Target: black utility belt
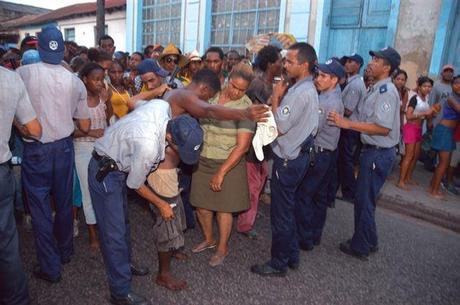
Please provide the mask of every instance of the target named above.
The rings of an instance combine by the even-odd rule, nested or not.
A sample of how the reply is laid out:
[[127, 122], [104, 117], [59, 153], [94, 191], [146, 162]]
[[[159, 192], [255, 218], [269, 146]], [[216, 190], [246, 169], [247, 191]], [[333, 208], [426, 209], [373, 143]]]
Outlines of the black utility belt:
[[315, 153], [332, 152], [332, 150], [326, 149], [322, 147], [318, 146], [314, 146], [314, 149]]
[[391, 147], [382, 147], [374, 145], [367, 144], [363, 144], [362, 149], [368, 149], [385, 150], [393, 148]]
[[101, 156], [94, 150], [93, 149], [92, 155], [94, 159], [98, 162], [98, 167], [99, 167], [98, 171], [96, 175], [96, 180], [101, 183], [104, 179], [110, 172], [119, 170], [118, 169], [118, 167], [115, 161], [109, 157], [105, 156]]
[[7, 166], [11, 167], [11, 164], [9, 159], [8, 161], [1, 163], [0, 162], [0, 167]]

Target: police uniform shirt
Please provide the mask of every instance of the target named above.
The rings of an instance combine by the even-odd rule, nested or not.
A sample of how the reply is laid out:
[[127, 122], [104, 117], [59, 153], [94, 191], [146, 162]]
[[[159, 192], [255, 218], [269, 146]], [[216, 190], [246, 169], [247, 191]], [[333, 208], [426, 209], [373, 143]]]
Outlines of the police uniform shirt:
[[113, 125], [106, 129], [104, 136], [95, 142], [95, 149], [98, 154], [102, 156], [107, 156], [113, 159], [117, 164], [119, 170], [128, 173], [127, 182], [128, 188], [137, 189], [143, 185], [146, 180], [147, 175], [157, 167], [160, 161], [164, 159], [166, 144], [165, 140], [167, 123], [171, 118], [171, 112], [169, 104], [162, 100], [151, 100], [153, 101], [136, 104], [136, 109], [122, 118]]
[[385, 136], [381, 135], [372, 135], [361, 133], [361, 141], [365, 144], [388, 148], [395, 146], [399, 143], [400, 131], [400, 104], [399, 95], [396, 88], [389, 77], [376, 83], [367, 94], [364, 100], [362, 119], [363, 122], [373, 123], [390, 130], [389, 134]]
[[291, 160], [297, 158], [300, 152], [302, 143], [311, 135], [315, 135], [318, 127], [318, 97], [316, 89], [313, 84], [311, 77], [307, 77], [293, 85], [287, 92], [274, 115], [278, 130], [280, 134], [277, 138], [271, 145], [274, 153], [281, 158]]
[[359, 114], [362, 107], [362, 103], [367, 91], [363, 80], [361, 76], [358, 74], [351, 77], [347, 80], [347, 84], [344, 89], [342, 93], [343, 104], [345, 108], [352, 112], [349, 118], [353, 121], [359, 121]]
[[333, 111], [343, 115], [344, 111], [344, 106], [342, 100], [342, 94], [339, 84], [335, 87], [325, 92], [320, 93], [319, 98], [319, 117], [318, 132], [314, 142], [316, 146], [332, 151], [334, 151], [337, 147], [340, 135], [340, 128], [334, 125], [328, 123], [327, 118], [329, 112]]
[[8, 141], [10, 137], [13, 119], [16, 117], [20, 124], [25, 124], [36, 118], [36, 115], [31, 103], [24, 84], [19, 75], [0, 66], [0, 149], [0, 164], [10, 160], [12, 155], [8, 145]]

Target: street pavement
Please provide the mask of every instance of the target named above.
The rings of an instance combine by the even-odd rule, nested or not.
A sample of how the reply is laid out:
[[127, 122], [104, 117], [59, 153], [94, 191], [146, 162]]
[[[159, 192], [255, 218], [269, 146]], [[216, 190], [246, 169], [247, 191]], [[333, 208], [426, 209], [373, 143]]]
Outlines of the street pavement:
[[[229, 255], [222, 266], [211, 268], [208, 264], [212, 251], [192, 255], [189, 249], [202, 238], [199, 228], [186, 232], [186, 247], [191, 258], [186, 262], [173, 261], [173, 272], [188, 281], [189, 287], [182, 292], [171, 292], [152, 283], [157, 269], [157, 259], [151, 232], [152, 221], [149, 213], [138, 204], [130, 203], [133, 255], [135, 261], [149, 266], [153, 272], [148, 276], [133, 278], [133, 289], [148, 297], [154, 304], [209, 305], [227, 305], [316, 304], [320, 305], [401, 304], [460, 304], [460, 234], [380, 208], [377, 212], [377, 223], [380, 240], [380, 249], [367, 263], [342, 254], [338, 249], [338, 244], [351, 236], [353, 229], [353, 209], [351, 204], [338, 201], [335, 209], [330, 209], [326, 228], [321, 245], [310, 252], [302, 252], [300, 270], [289, 271], [287, 278], [262, 278], [250, 273], [249, 269], [252, 264], [263, 262], [269, 259], [270, 237], [269, 205], [262, 204], [256, 226], [259, 236], [259, 240], [250, 240], [235, 232], [231, 238]], [[75, 254], [71, 262], [63, 267], [62, 279], [60, 283], [52, 285], [34, 278], [30, 275], [36, 262], [33, 233], [27, 231], [20, 225], [21, 252], [29, 280], [29, 288], [33, 304], [54, 305], [107, 305], [109, 295], [103, 263], [100, 253], [92, 254], [89, 250], [85, 228], [80, 224], [81, 235], [75, 239]]]

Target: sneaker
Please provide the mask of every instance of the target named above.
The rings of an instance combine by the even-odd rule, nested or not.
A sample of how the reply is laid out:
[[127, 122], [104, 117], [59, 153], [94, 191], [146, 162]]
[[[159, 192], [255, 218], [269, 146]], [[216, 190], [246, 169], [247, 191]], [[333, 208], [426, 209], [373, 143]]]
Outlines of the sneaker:
[[447, 191], [454, 195], [458, 195], [457, 196], [460, 194], [459, 192], [452, 183], [450, 183], [445, 186], [445, 187]]
[[78, 224], [79, 226], [79, 221], [75, 219], [73, 222], [73, 237], [78, 237], [79, 235], [79, 229]]

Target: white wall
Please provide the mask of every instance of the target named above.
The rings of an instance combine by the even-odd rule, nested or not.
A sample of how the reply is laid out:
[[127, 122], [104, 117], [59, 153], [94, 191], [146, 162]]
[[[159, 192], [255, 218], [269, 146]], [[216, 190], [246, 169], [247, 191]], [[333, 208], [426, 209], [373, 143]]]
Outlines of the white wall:
[[[84, 17], [69, 19], [58, 21], [58, 26], [64, 35], [66, 28], [75, 28], [75, 42], [79, 45], [85, 46], [89, 48], [95, 46], [95, 33], [94, 28], [96, 25], [96, 15]], [[117, 50], [125, 51], [126, 41], [126, 11], [118, 11], [111, 14], [105, 14], [105, 22], [108, 28], [108, 34], [114, 39]]]

